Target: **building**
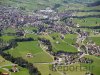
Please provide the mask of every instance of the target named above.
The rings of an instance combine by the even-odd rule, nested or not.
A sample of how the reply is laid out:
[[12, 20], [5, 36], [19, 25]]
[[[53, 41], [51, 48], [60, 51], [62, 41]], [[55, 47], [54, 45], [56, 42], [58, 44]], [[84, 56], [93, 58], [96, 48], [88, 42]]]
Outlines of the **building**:
[[9, 75], [9, 73], [3, 73], [0, 75]]

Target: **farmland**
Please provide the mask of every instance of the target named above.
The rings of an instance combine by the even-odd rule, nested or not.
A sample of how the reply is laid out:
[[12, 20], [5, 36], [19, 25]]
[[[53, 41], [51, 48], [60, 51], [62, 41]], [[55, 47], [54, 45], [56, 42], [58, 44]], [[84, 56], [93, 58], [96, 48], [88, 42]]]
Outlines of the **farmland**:
[[[100, 73], [99, 71], [100, 67], [99, 65], [100, 61], [100, 9], [100, 1], [98, 0], [47, 0], [0, 0], [0, 30], [0, 73], [9, 73], [9, 75], [99, 75]], [[91, 69], [93, 70], [83, 68], [85, 67], [89, 67], [90, 66], [95, 66]], [[17, 72], [14, 72], [15, 68]], [[68, 69], [67, 71], [64, 69]], [[69, 67], [70, 69], [67, 68]], [[74, 71], [73, 69], [74, 66]], [[52, 71], [55, 70], [57, 71]]]
[[99, 64], [100, 62], [100, 58], [93, 56], [86, 56], [84, 57], [90, 58], [94, 60], [94, 63], [90, 64], [80, 64], [83, 66], [93, 66], [93, 69], [88, 70], [91, 71], [95, 74], [98, 75], [100, 74], [99, 68], [100, 68]]
[[14, 73], [9, 71], [13, 66], [11, 65], [14, 65], [10, 62], [2, 58], [2, 56], [0, 56], [0, 72], [9, 73], [11, 73], [11, 75], [20, 75], [24, 74], [25, 75], [29, 75], [28, 70], [21, 67], [17, 67], [21, 69], [20, 70], [18, 73]]

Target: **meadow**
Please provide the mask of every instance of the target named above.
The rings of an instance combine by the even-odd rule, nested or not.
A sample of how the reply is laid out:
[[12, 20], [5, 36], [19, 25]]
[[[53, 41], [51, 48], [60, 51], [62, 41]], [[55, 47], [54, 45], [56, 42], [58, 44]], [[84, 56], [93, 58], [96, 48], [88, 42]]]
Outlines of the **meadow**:
[[81, 19], [75, 18], [74, 17], [73, 22], [79, 24], [81, 26], [99, 26], [100, 22], [100, 18], [85, 18]]
[[85, 66], [90, 67], [88, 66], [93, 66], [93, 69], [89, 69], [87, 70], [91, 72], [95, 75], [99, 75], [100, 73], [100, 64], [99, 66], [100, 62], [100, 58], [95, 56], [88, 55], [84, 57], [89, 58], [93, 60], [93, 63], [91, 64], [80, 64], [81, 66]]
[[23, 68], [18, 66], [18, 69], [20, 69], [20, 71], [16, 73], [10, 72], [9, 69], [10, 69], [14, 66], [11, 66], [14, 64], [8, 61], [1, 57], [3, 56], [0, 56], [0, 57], [0, 72], [7, 73], [11, 73], [11, 75], [20, 75], [24, 74], [25, 75], [29, 75], [29, 73], [27, 69]]
[[[49, 35], [42, 35], [41, 38], [45, 38], [49, 40], [50, 40], [51, 43], [53, 47], [53, 51], [55, 52], [59, 51], [72, 52], [77, 52], [77, 49], [72, 45], [72, 41], [71, 40], [67, 41], [67, 42], [60, 38], [60, 34], [58, 33], [53, 33]], [[55, 39], [51, 38], [53, 37], [57, 38]], [[57, 42], [58, 42], [58, 43], [57, 44]]]
[[[39, 45], [38, 41], [34, 41], [30, 42], [19, 42], [17, 47], [13, 49], [11, 49], [5, 52], [9, 52], [12, 56], [17, 57], [21, 57], [28, 61], [32, 63], [39, 62], [39, 63], [42, 62], [51, 62], [54, 60], [40, 48]], [[26, 57], [27, 53], [30, 53], [34, 56], [31, 58]]]

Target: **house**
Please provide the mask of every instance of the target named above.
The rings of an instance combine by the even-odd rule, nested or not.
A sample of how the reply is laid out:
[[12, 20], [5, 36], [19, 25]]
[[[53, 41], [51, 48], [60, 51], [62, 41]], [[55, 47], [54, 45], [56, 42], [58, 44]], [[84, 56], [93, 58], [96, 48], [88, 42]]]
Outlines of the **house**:
[[13, 72], [19, 72], [19, 70], [17, 66], [18, 65], [13, 65], [12, 69], [10, 70]]
[[26, 57], [32, 58], [34, 56], [30, 53], [27, 53]]
[[3, 73], [0, 75], [9, 75], [9, 73]]

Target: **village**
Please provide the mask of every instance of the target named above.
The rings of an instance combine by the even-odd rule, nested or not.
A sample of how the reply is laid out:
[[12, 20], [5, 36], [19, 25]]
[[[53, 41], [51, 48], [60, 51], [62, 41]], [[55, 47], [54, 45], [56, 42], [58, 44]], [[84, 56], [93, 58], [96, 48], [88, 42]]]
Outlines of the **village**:
[[[45, 51], [47, 53], [51, 55], [49, 56], [53, 56], [53, 62], [49, 63], [52, 64], [54, 68], [59, 65], [69, 65], [77, 63], [83, 63], [90, 64], [94, 62], [93, 60], [85, 57], [83, 56], [88, 55], [92, 55], [98, 57], [100, 57], [100, 45], [98, 45], [90, 39], [86, 43], [85, 45], [84, 40], [89, 37], [89, 32], [78, 29], [80, 28], [80, 25], [76, 23], [73, 22], [73, 17], [77, 16], [72, 11], [58, 12], [57, 11], [52, 9], [53, 8], [47, 7], [47, 8], [35, 11], [26, 12], [17, 8], [7, 7], [6, 6], [4, 7], [0, 6], [0, 36], [5, 36], [3, 35], [11, 36], [15, 36], [20, 37], [26, 41], [25, 39], [27, 35], [27, 34], [31, 34], [31, 35], [35, 34], [37, 36], [48, 36], [52, 34], [53, 33], [59, 33], [60, 35], [58, 37], [60, 40], [64, 40], [67, 34], [73, 34], [77, 35], [77, 38], [75, 43], [69, 44], [69, 43], [65, 45], [69, 45], [77, 49], [77, 52], [71, 52], [59, 51], [55, 52], [52, 50], [53, 46], [52, 45], [51, 40], [45, 39], [47, 38], [42, 38], [38, 37], [38, 41], [39, 43], [38, 45], [40, 48], [42, 44], [44, 46], [42, 47]], [[32, 59], [36, 56], [30, 52], [28, 52], [23, 56], [26, 57], [28, 59]], [[17, 72], [21, 71], [17, 68], [17, 65], [13, 65], [11, 69], [8, 70], [11, 72]], [[5, 30], [10, 27], [15, 30], [15, 32], [9, 33], [2, 32]], [[32, 27], [38, 29], [32, 31], [27, 29], [23, 29], [26, 27]], [[57, 39], [55, 43], [58, 45], [60, 44], [60, 41], [58, 40]], [[92, 32], [96, 35], [100, 35], [100, 32]], [[9, 75], [11, 74], [5, 73], [0, 73], [0, 75]], [[87, 75], [93, 75], [95, 74], [89, 73], [84, 74]], [[57, 38], [57, 37], [49, 37], [54, 40]], [[4, 45], [0, 43], [1, 45], [6, 46]], [[7, 44], [9, 45], [8, 42]], [[36, 38], [35, 40], [37, 40]]]

